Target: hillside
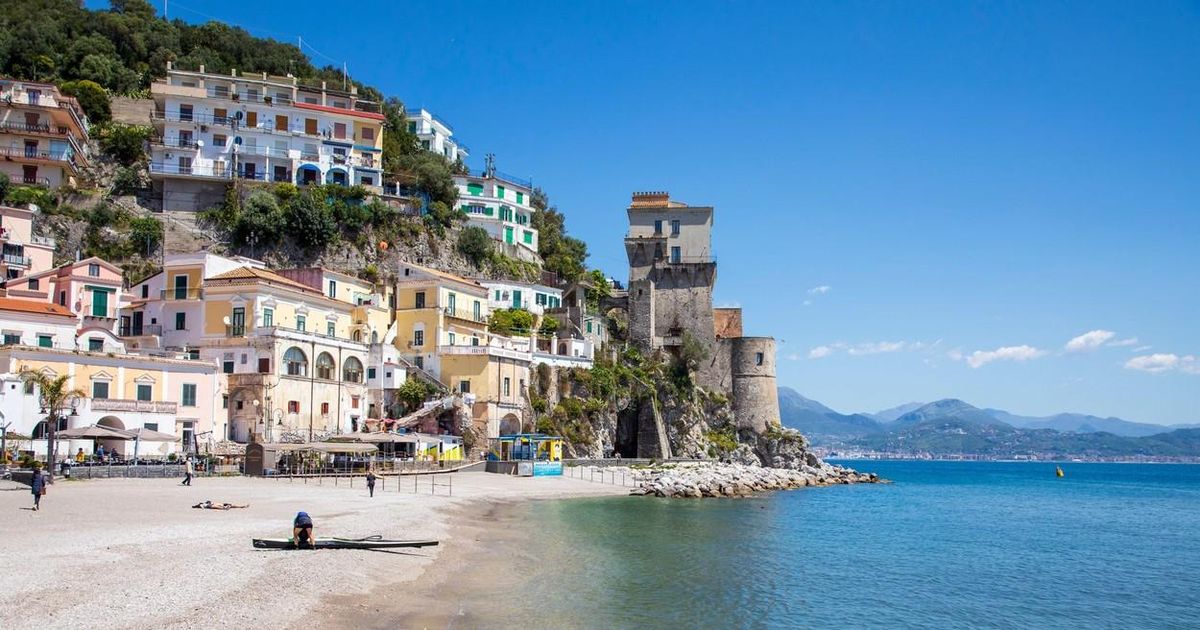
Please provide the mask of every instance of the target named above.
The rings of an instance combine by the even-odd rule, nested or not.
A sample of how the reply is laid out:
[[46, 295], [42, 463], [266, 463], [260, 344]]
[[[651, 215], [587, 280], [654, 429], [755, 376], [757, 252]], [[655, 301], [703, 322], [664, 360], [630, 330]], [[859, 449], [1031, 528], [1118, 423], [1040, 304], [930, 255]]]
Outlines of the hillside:
[[863, 414], [841, 414], [801, 395], [793, 389], [785, 387], [779, 387], [779, 398], [781, 421], [784, 426], [798, 430], [815, 443], [820, 443], [825, 437], [853, 437], [871, 434], [882, 430], [880, 424], [873, 419]]
[[1121, 436], [1140, 437], [1162, 433], [1169, 431], [1173, 428], [1154, 424], [1133, 422], [1114, 417], [1103, 418], [1085, 414], [1063, 413], [1045, 417], [1022, 416], [996, 409], [984, 409], [983, 411], [998, 420], [1015, 427], [1033, 429], [1052, 429], [1062, 432], [1089, 433], [1096, 432], [1106, 432]]
[[892, 422], [887, 424], [885, 428], [895, 431], [927, 422], [959, 422], [970, 425], [1004, 425], [985, 412], [958, 399], [942, 399], [922, 406], [902, 415]]

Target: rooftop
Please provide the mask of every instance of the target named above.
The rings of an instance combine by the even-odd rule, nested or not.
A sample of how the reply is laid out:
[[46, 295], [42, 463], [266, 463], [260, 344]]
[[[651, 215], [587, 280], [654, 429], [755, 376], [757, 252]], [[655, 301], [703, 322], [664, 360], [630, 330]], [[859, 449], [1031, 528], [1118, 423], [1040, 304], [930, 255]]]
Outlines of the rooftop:
[[249, 267], [240, 267], [205, 279], [206, 284], [216, 281], [217, 285], [231, 285], [254, 284], [261, 282], [278, 285], [312, 294], [323, 295], [320, 291], [302, 283], [293, 280], [268, 270]]
[[64, 307], [54, 304], [36, 301], [5, 297], [0, 297], [0, 311], [8, 311], [29, 313], [39, 315], [47, 315], [60, 316], [74, 318], [74, 314]]

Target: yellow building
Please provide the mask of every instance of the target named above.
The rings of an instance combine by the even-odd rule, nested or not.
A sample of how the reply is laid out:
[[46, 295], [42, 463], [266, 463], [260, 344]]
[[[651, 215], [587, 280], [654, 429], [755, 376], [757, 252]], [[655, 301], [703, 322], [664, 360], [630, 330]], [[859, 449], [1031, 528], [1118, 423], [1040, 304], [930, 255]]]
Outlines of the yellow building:
[[461, 393], [472, 406], [472, 415], [478, 428], [485, 429], [488, 437], [520, 431], [532, 357], [527, 341], [523, 343], [489, 333], [487, 327], [489, 314], [487, 289], [472, 280], [408, 263], [400, 263], [396, 286], [396, 346], [404, 358], [432, 375], [449, 389]]

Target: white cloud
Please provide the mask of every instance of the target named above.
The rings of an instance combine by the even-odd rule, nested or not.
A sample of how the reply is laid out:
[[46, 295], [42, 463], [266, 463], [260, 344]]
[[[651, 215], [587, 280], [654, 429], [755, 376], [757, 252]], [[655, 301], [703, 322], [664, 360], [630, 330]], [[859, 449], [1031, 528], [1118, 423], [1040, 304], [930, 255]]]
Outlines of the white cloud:
[[815, 287], [811, 288], [806, 292], [810, 295], [822, 295], [828, 293], [831, 289], [831, 287], [827, 285], [822, 285]]
[[810, 300], [804, 300], [803, 303], [804, 306], [810, 306], [812, 303], [812, 301]]
[[960, 348], [956, 348], [949, 350], [946, 354], [947, 357], [954, 361], [959, 361], [963, 360], [964, 356]]
[[791, 353], [786, 356], [787, 360], [793, 361], [797, 361], [803, 358], [800, 354], [796, 353]]
[[811, 349], [808, 354], [808, 358], [813, 359], [818, 359], [826, 357], [830, 355], [836, 350], [832, 347], [823, 345], [824, 346], [818, 346]]
[[1085, 333], [1075, 337], [1068, 341], [1065, 346], [1066, 351], [1071, 352], [1080, 352], [1093, 350], [1103, 345], [1114, 337], [1116, 333], [1112, 331], [1096, 329]]
[[[848, 353], [855, 356], [895, 352], [902, 351], [908, 348], [909, 344], [903, 341], [891, 342], [883, 341], [885, 342], [869, 342], [857, 344], [848, 349]], [[924, 344], [912, 344], [922, 346]]]
[[989, 351], [975, 351], [966, 358], [968, 365], [973, 368], [978, 368], [994, 361], [1012, 361], [1023, 362], [1045, 356], [1047, 352], [1028, 345], [1002, 347]]
[[1135, 353], [1148, 351], [1154, 346], [1148, 345], [1144, 345], [1132, 349], [1131, 352], [1135, 352]]
[[1137, 356], [1126, 362], [1124, 368], [1156, 374], [1176, 370], [1190, 374], [1200, 374], [1200, 364], [1195, 356], [1191, 355], [1181, 356], [1171, 353], [1157, 353], [1153, 354]]
[[1139, 341], [1137, 337], [1132, 337], [1130, 338], [1113, 341], [1107, 344], [1108, 346], [1119, 347], [1124, 347], [1133, 346], [1137, 345]]

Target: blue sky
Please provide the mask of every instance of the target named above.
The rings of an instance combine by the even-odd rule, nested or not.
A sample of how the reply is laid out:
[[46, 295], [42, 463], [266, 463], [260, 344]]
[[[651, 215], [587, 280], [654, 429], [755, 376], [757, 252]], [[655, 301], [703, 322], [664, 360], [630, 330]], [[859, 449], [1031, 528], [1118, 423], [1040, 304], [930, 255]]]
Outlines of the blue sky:
[[748, 333], [779, 338], [779, 382], [842, 411], [861, 411], [951, 396], [1028, 415], [1075, 411], [1160, 423], [1200, 422], [1200, 34], [1200, 7], [1195, 3], [648, 2], [514, 3], [357, 2], [332, 11], [327, 4], [276, 0], [233, 3], [171, 2], [173, 16], [203, 22], [205, 13], [292, 42], [299, 33], [320, 53], [347, 63], [353, 76], [449, 120], [480, 166], [484, 153], [495, 152], [500, 170], [531, 177], [567, 215], [569, 230], [589, 243], [592, 265], [624, 278], [624, 210], [632, 190], [669, 190], [675, 198], [716, 207], [715, 249], [719, 257], [717, 302], [744, 307]]

